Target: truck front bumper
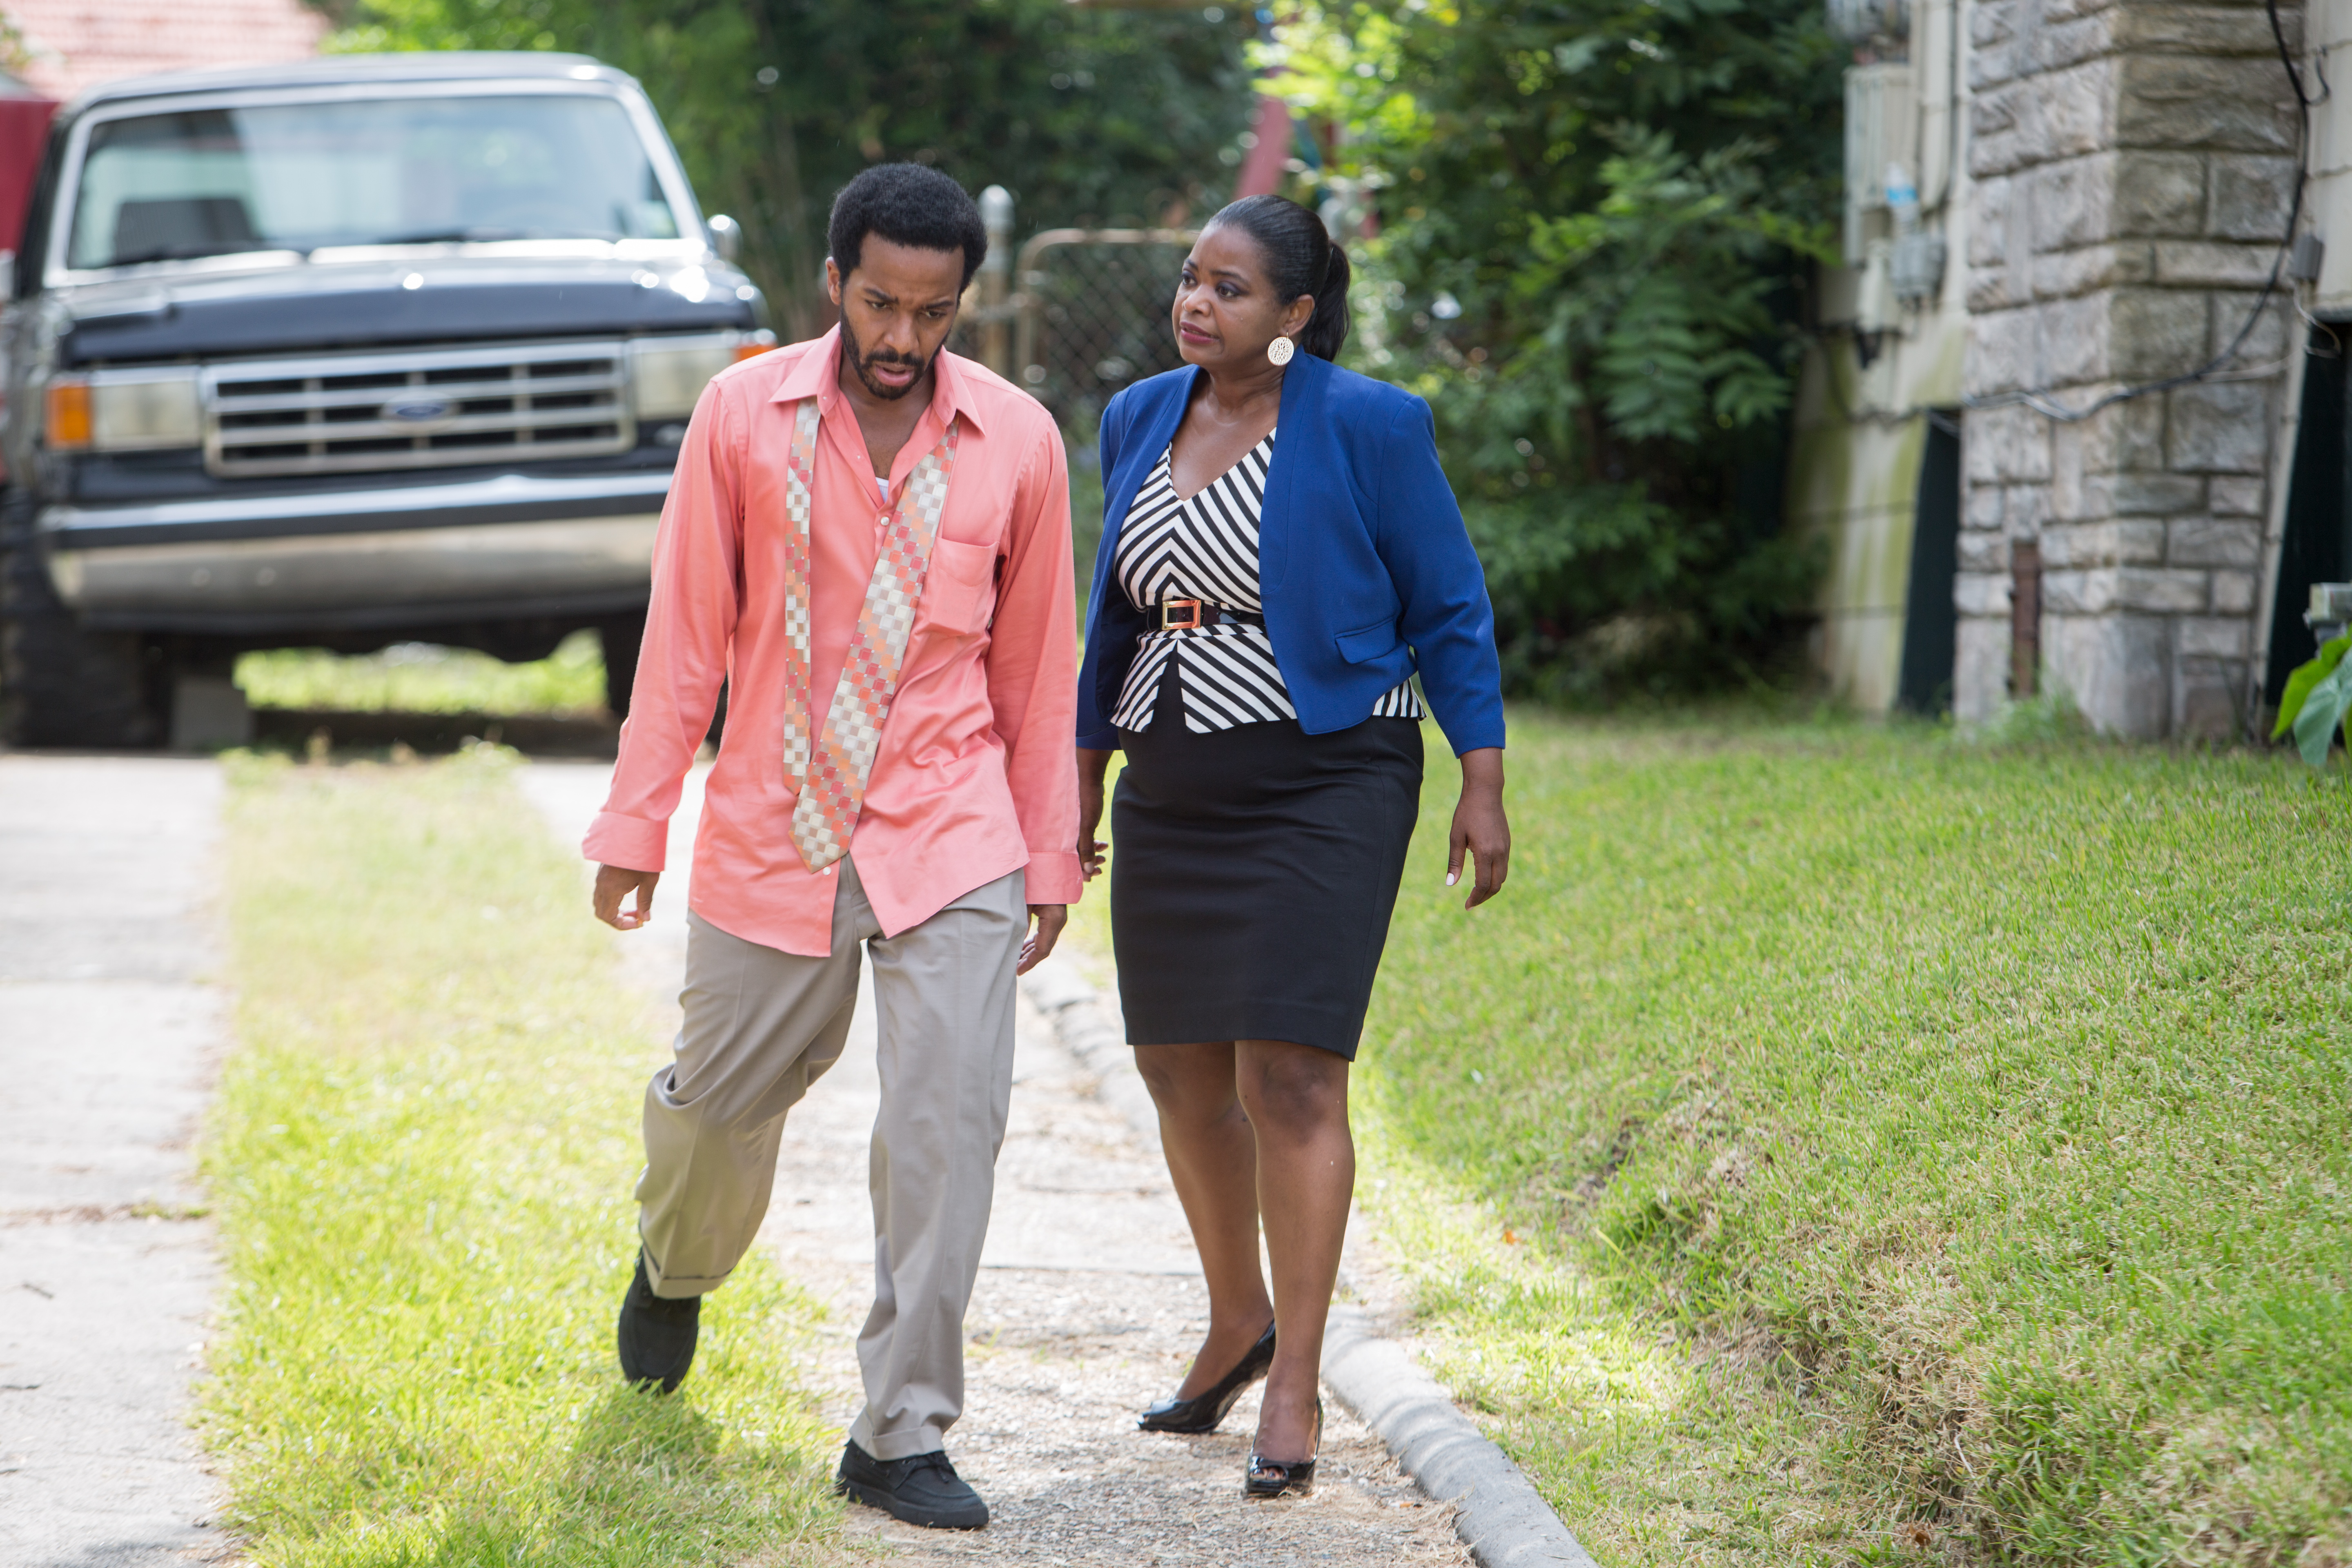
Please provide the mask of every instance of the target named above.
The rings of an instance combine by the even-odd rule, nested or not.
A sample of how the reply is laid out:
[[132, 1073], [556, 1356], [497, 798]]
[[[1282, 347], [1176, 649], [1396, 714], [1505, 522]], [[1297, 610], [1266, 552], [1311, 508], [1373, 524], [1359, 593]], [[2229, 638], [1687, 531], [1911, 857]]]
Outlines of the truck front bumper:
[[55, 507], [41, 511], [35, 524], [58, 597], [88, 626], [125, 629], [241, 634], [624, 611], [642, 605], [648, 592], [653, 543], [671, 475], [662, 471], [588, 477], [506, 476], [456, 483], [95, 508]]

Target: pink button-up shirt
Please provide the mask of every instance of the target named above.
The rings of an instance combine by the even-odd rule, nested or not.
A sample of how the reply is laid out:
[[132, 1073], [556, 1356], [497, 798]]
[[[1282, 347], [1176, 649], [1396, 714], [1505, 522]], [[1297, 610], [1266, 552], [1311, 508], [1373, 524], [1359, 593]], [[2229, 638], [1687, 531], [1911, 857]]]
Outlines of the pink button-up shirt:
[[[784, 778], [783, 495], [795, 403], [814, 395], [820, 405], [811, 517], [811, 723], [821, 724], [845, 662], [887, 516], [856, 416], [838, 389], [838, 331], [738, 363], [710, 383], [689, 425], [660, 526], [644, 644], [610, 795], [583, 845], [589, 859], [637, 870], [663, 869], [667, 824], [726, 678], [730, 710], [698, 827], [689, 904], [706, 921], [740, 938], [803, 956], [828, 953], [836, 875], [808, 871], [788, 832], [798, 793]], [[1057, 428], [1037, 402], [972, 362], [939, 353], [933, 398], [888, 475], [892, 498], [956, 416], [963, 426], [921, 598], [849, 853], [886, 936], [919, 924], [962, 893], [1022, 869], [1030, 903], [1067, 904], [1080, 898], [1074, 733], [1076, 631], [1066, 468]]]

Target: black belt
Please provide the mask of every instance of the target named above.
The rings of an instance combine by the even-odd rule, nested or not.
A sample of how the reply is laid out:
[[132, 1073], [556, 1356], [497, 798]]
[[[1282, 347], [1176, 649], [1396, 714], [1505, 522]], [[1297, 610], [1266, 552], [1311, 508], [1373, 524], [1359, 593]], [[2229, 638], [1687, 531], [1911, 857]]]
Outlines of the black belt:
[[1266, 625], [1261, 614], [1224, 608], [1194, 598], [1164, 599], [1157, 607], [1160, 631], [1189, 629], [1228, 623], [1262, 628]]

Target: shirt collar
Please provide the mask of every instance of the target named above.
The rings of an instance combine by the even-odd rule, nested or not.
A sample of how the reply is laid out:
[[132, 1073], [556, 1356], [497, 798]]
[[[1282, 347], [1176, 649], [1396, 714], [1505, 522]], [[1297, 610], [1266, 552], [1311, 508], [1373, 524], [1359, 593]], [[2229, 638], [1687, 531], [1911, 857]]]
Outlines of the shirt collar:
[[[832, 415], [841, 397], [838, 377], [842, 347], [840, 328], [836, 323], [792, 369], [772, 396], [773, 402], [787, 403], [816, 396], [821, 416]], [[964, 360], [943, 349], [933, 360], [935, 388], [930, 407], [940, 416], [941, 426], [960, 416], [976, 429], [983, 428], [982, 400], [974, 395], [981, 389], [968, 373]]]

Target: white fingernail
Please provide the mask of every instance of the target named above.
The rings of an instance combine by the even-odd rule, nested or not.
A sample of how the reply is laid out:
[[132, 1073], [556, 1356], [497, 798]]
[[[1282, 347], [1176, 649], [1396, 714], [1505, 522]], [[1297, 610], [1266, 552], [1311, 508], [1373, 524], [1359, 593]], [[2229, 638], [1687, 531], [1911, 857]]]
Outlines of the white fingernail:
[[1446, 886], [1451, 887], [1458, 884], [1459, 871], [1449, 871], [1446, 879]]

